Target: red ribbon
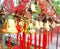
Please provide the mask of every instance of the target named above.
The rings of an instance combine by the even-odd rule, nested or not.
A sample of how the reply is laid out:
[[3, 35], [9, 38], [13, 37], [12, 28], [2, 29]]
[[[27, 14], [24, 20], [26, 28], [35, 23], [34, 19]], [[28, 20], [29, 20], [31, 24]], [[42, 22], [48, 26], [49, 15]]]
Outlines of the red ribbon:
[[17, 26], [16, 27], [18, 31], [17, 36], [17, 43], [18, 41], [19, 33], [21, 33], [21, 26], [19, 24], [20, 20], [21, 19], [17, 18]]
[[23, 33], [23, 45], [22, 49], [26, 49], [26, 35], [27, 34]]
[[8, 47], [11, 47], [11, 42], [10, 44], [11, 40], [11, 36], [8, 36]]
[[50, 32], [48, 30], [48, 49], [49, 49], [49, 45], [50, 43], [49, 44], [50, 40], [49, 42], [50, 37], [49, 39], [50, 35], [49, 36]]
[[34, 49], [38, 48], [37, 47], [36, 44], [36, 34], [35, 32], [34, 39]]
[[41, 39], [41, 31], [39, 34], [39, 44], [38, 49], [40, 49]]
[[43, 34], [43, 48], [41, 49], [46, 49], [47, 43], [47, 30], [45, 30]]
[[30, 45], [32, 45], [32, 34], [30, 34]]
[[27, 49], [30, 49], [30, 43], [31, 45], [30, 37], [30, 35], [28, 38]]
[[51, 29], [50, 35], [50, 39], [52, 45], [52, 40], [53, 34], [52, 36], [53, 31]]
[[56, 43], [56, 49], [58, 49], [58, 39], [59, 27], [56, 27], [56, 32], [57, 36]]
[[57, 36], [56, 45], [56, 49], [58, 49], [58, 34], [57, 32]]

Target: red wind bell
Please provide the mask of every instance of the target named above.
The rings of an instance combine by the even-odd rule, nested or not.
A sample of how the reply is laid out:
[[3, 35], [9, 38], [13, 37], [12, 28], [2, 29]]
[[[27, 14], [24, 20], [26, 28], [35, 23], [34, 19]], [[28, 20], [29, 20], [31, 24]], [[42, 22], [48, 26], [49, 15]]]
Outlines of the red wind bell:
[[[6, 12], [15, 12], [16, 10], [16, 6], [15, 8], [13, 0], [9, 0], [8, 2], [8, 0], [4, 0], [3, 5], [5, 9]], [[10, 5], [9, 3], [10, 1]]]
[[4, 1], [3, 5], [6, 6], [8, 6], [8, 0], [4, 0]]
[[40, 5], [41, 10], [42, 8], [42, 13], [47, 14], [47, 4], [45, 0], [41, 2]]
[[26, 9], [26, 4], [21, 2], [17, 8], [17, 11], [18, 15], [24, 14], [24, 13]]

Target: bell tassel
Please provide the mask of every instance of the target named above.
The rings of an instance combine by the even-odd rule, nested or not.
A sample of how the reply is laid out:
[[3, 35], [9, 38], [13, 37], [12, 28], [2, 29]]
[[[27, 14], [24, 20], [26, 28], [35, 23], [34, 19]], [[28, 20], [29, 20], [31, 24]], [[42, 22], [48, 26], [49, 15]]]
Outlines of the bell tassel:
[[19, 34], [17, 32], [17, 40], [16, 40], [18, 43], [18, 36]]
[[47, 30], [45, 30], [43, 34], [43, 49], [46, 49], [47, 43]]
[[30, 49], [30, 43], [31, 45], [30, 41], [31, 43], [30, 38], [28, 35], [28, 38], [27, 49]]
[[52, 43], [52, 36], [53, 38], [52, 34], [52, 30], [50, 35], [51, 45]]
[[32, 45], [32, 34], [30, 34], [30, 45]]
[[48, 31], [48, 49], [49, 49], [49, 36], [50, 36]]
[[39, 45], [38, 49], [40, 49], [41, 39], [41, 31], [39, 34]]
[[27, 34], [23, 33], [23, 49], [26, 49], [26, 35]]
[[56, 43], [56, 49], [58, 49], [58, 36], [59, 28], [57, 26], [56, 31], [57, 36]]
[[37, 49], [36, 42], [36, 34], [35, 32], [34, 39], [34, 49]]
[[10, 44], [11, 40], [11, 37], [9, 33], [8, 40], [8, 49], [11, 49], [11, 42]]

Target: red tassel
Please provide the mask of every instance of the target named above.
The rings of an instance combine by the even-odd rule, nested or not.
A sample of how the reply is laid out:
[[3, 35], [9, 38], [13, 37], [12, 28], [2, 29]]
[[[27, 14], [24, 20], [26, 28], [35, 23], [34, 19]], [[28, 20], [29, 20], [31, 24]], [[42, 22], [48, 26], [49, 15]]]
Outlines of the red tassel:
[[58, 34], [57, 32], [57, 36], [56, 45], [56, 49], [58, 49]]
[[52, 37], [53, 37], [52, 33], [53, 33], [51, 29], [51, 31], [50, 40], [52, 45]]
[[59, 29], [60, 28], [56, 27], [56, 32], [57, 36], [56, 43], [56, 49], [58, 49], [58, 35]]
[[34, 39], [34, 49], [37, 49], [36, 42], [36, 34], [35, 32]]
[[41, 31], [39, 34], [39, 44], [38, 49], [40, 49], [41, 39]]
[[23, 33], [23, 48], [21, 49], [26, 49], [26, 34]]
[[19, 33], [21, 32], [21, 28], [19, 24], [20, 20], [21, 19], [17, 18], [17, 26], [16, 27], [18, 31], [17, 36], [17, 43], [18, 41]]
[[30, 45], [32, 45], [32, 34], [30, 34]]
[[27, 49], [30, 49], [31, 42], [30, 39], [30, 35], [28, 38]]
[[8, 39], [8, 48], [12, 47], [11, 46], [11, 42], [10, 44], [11, 40], [11, 36], [9, 34]]
[[49, 35], [50, 37], [49, 33], [51, 32], [48, 32], [48, 49], [49, 49], [49, 43], [50, 45], [49, 40]]
[[47, 30], [45, 30], [43, 34], [43, 49], [46, 49], [47, 43]]
[[18, 36], [19, 34], [17, 32], [17, 37], [16, 41], [18, 42]]

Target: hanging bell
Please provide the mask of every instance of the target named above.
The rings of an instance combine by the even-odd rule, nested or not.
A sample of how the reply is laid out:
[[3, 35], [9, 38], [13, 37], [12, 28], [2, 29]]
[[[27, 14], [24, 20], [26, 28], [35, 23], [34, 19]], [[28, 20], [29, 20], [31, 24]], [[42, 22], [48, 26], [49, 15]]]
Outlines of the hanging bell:
[[36, 12], [36, 9], [34, 4], [32, 2], [31, 4], [31, 8], [32, 12]]
[[40, 29], [40, 26], [39, 21], [36, 20], [36, 29]]
[[29, 27], [29, 33], [34, 34], [35, 33], [35, 29], [33, 24], [30, 20]]
[[16, 34], [17, 33], [16, 24], [14, 20], [15, 19], [8, 19], [7, 26], [7, 32], [11, 34]]
[[56, 27], [56, 23], [53, 21], [52, 25], [51, 25], [53, 29]]
[[47, 29], [45, 30], [50, 31], [50, 23], [47, 19], [47, 21], [44, 25], [44, 29]]
[[43, 23], [44, 22], [40, 21], [40, 28], [44, 29], [43, 28]]
[[6, 19], [1, 30], [2, 33], [5, 34], [7, 29], [7, 21]]

